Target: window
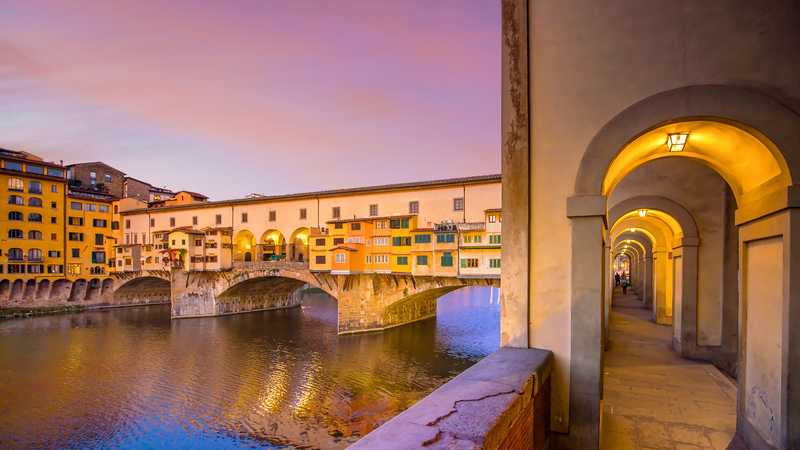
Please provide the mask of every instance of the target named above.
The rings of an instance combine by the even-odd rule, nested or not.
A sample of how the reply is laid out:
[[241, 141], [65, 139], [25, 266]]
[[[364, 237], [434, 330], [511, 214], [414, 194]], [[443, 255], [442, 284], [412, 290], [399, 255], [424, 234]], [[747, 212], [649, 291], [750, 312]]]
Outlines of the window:
[[10, 211], [8, 214], [8, 220], [13, 221], [22, 221], [23, 219], [23, 215], [21, 212], [15, 211]]
[[196, 246], [202, 246], [202, 240], [200, 239], [195, 239], [194, 244]]
[[10, 195], [9, 198], [8, 203], [14, 205], [24, 205], [24, 202], [22, 197], [17, 195]]
[[326, 257], [323, 255], [319, 255], [315, 257], [315, 263], [318, 264], [325, 264], [326, 262]]
[[344, 243], [344, 238], [334, 238], [333, 241], [333, 245], [340, 245]]
[[81, 217], [68, 217], [68, 224], [72, 226], [83, 226], [85, 220]]
[[494, 234], [489, 236], [489, 243], [492, 244], [501, 244], [501, 235], [498, 234]]
[[43, 219], [42, 215], [38, 213], [29, 213], [28, 217], [28, 221], [31, 222], [36, 222], [40, 223], [44, 220]]
[[410, 201], [409, 204], [409, 214], [418, 214], [419, 212], [419, 202], [417, 201]]
[[96, 211], [96, 206], [98, 205], [91, 203], [87, 203], [86, 205], [85, 203], [84, 209], [85, 211], [89, 211], [93, 212]]
[[154, 218], [150, 218], [150, 226], [151, 228], [155, 227], [155, 220]]
[[475, 235], [473, 238], [473, 242], [476, 243], [481, 243], [482, 241], [482, 236], [480, 235]]
[[444, 267], [452, 267], [453, 265], [453, 257], [451, 252], [444, 252], [441, 257], [441, 266]]
[[215, 217], [215, 222], [218, 226], [219, 225], [222, 223], [222, 216], [221, 214], [217, 214]]
[[248, 221], [248, 213], [241, 213], [241, 223], [247, 223]]
[[410, 246], [411, 244], [411, 237], [409, 236], [396, 236], [392, 238], [392, 245], [395, 246]]
[[49, 250], [51, 251], [48, 251], [48, 257], [52, 258], [56, 258], [60, 257], [60, 251], [53, 250]]
[[501, 266], [501, 259], [497, 258], [493, 258], [489, 260], [489, 267], [492, 268], [500, 268]]
[[396, 259], [396, 264], [401, 266], [405, 266], [408, 265], [408, 257], [406, 256], [397, 256]]
[[42, 207], [43, 204], [41, 199], [36, 197], [30, 197], [28, 201], [28, 206], [33, 207]]
[[111, 229], [114, 230], [118, 230], [119, 228], [119, 222], [117, 221], [112, 221], [111, 225]]
[[63, 265], [59, 265], [53, 264], [47, 266], [47, 273], [52, 274], [59, 274], [63, 273]]
[[11, 248], [8, 252], [8, 260], [11, 261], [19, 261], [23, 260], [23, 250], [19, 248]]
[[103, 251], [95, 251], [97, 252], [92, 252], [92, 263], [97, 264], [102, 264], [106, 262], [105, 252]]
[[299, 211], [299, 219], [301, 220], [305, 220], [307, 217], [307, 212], [306, 208], [300, 208]]
[[26, 166], [26, 172], [30, 173], [39, 174], [44, 174], [44, 167], [40, 166], [28, 164]]
[[99, 206], [98, 204], [98, 211], [106, 213], [109, 212], [109, 206], [104, 204], [100, 204]]
[[15, 191], [22, 192], [24, 189], [24, 183], [21, 179], [11, 177], [13, 178], [9, 178], [8, 183], [8, 190], [11, 191]]
[[340, 212], [341, 214], [340, 207], [336, 206], [338, 207], [332, 207], [332, 216], [335, 220], [336, 219], [340, 218]]
[[323, 238], [319, 238], [315, 240], [315, 245], [318, 246], [325, 246], [326, 240]]
[[24, 234], [22, 230], [18, 229], [9, 229], [8, 232], [8, 237], [11, 239], [20, 239], [24, 238]]
[[130, 229], [130, 219], [126, 219], [125, 222], [125, 229]]
[[50, 205], [51, 209], [57, 209], [57, 202], [53, 201], [51, 201]]
[[113, 208], [113, 212], [114, 214], [118, 214], [119, 210], [118, 205], [114, 205]]
[[192, 223], [194, 226], [198, 225], [198, 218], [197, 216], [193, 216], [192, 219]]
[[464, 209], [464, 198], [454, 198], [453, 201], [453, 210], [456, 211], [463, 211]]
[[50, 223], [53, 224], [57, 224], [57, 217], [53, 216], [50, 219]]
[[428, 264], [428, 256], [426, 255], [417, 255], [416, 258], [416, 264], [420, 266], [427, 266]]
[[104, 235], [100, 233], [96, 233], [95, 236], [95, 245], [96, 245], [100, 246], [104, 244]]
[[174, 217], [170, 217], [170, 222], [169, 220], [170, 226], [171, 227], [175, 227], [175, 224], [176, 222]]
[[491, 223], [496, 223], [497, 221], [497, 216], [493, 214], [492, 214], [488, 216], [488, 222]]
[[184, 239], [181, 240], [181, 245], [185, 245], [184, 246], [186, 245], [186, 240]]
[[338, 222], [334, 224], [334, 228], [337, 229], [341, 229], [343, 228], [343, 224], [340, 222]]
[[22, 164], [18, 162], [10, 161], [4, 161], [4, 168], [8, 170], [18, 171], [22, 172]]
[[39, 264], [32, 264], [34, 265], [29, 264], [27, 267], [28, 271], [28, 273], [43, 273], [44, 268], [43, 265]]
[[112, 182], [112, 175], [110, 174], [104, 174], [104, 178], [105, 182], [109, 183]]
[[405, 229], [409, 228], [409, 219], [407, 218], [399, 218], [397, 219], [391, 219], [390, 222], [390, 228], [393, 229]]
[[71, 202], [70, 205], [70, 209], [78, 211], [80, 211], [83, 209], [81, 203], [79, 202]]
[[63, 169], [53, 168], [48, 167], [47, 170], [48, 175], [59, 177], [63, 177], [64, 173]]
[[71, 249], [71, 256], [74, 258], [79, 258], [80, 256], [80, 251], [78, 248], [75, 248]]
[[43, 255], [42, 250], [38, 249], [29, 249], [28, 252], [28, 260], [33, 262], [37, 262], [42, 261], [42, 257]]
[[342, 252], [343, 253], [336, 253], [335, 256], [335, 261], [338, 263], [345, 263], [346, 261], [346, 254]]
[[461, 261], [461, 268], [477, 268], [478, 266], [478, 259], [476, 258], [462, 258]]
[[68, 240], [73, 241], [84, 241], [84, 234], [82, 233], [71, 232], [69, 233], [68, 234]]
[[29, 193], [36, 194], [41, 194], [42, 192], [41, 182], [37, 181], [30, 181], [28, 191], [29, 189]]
[[270, 210], [268, 214], [268, 219], [271, 223], [272, 222], [276, 221], [276, 211], [274, 210]]
[[455, 235], [452, 233], [445, 233], [443, 234], [437, 234], [437, 243], [451, 243], [455, 242]]
[[373, 216], [378, 216], [378, 205], [376, 204], [373, 204], [369, 205], [369, 215], [375, 217]]
[[8, 272], [9, 274], [14, 273], [25, 273], [25, 265], [23, 264], [9, 264], [8, 267]]
[[89, 173], [90, 179], [90, 183], [93, 185], [95, 185], [97, 176], [96, 172], [92, 171]]
[[58, 238], [57, 233], [51, 233], [51, 240], [54, 241], [58, 240]]
[[353, 231], [357, 231], [361, 230], [361, 224], [359, 223], [351, 223], [351, 230]]
[[57, 193], [58, 191], [58, 185], [54, 184], [51, 184], [50, 187], [50, 192], [53, 193]]
[[429, 234], [418, 234], [414, 236], [414, 243], [417, 244], [423, 244], [430, 243], [431, 241], [431, 235]]
[[107, 220], [105, 219], [93, 219], [93, 226], [96, 227], [104, 228], [107, 227]]
[[375, 246], [387, 246], [388, 244], [388, 238], [386, 237], [375, 237], [373, 241]]

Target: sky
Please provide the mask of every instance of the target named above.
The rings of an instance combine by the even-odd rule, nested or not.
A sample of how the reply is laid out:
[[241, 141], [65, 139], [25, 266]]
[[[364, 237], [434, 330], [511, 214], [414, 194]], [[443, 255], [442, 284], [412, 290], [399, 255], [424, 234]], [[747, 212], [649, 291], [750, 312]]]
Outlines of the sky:
[[53, 161], [69, 163], [99, 160], [155, 185], [201, 192], [217, 200], [255, 193], [276, 194], [496, 173], [500, 171], [500, 2], [489, 0], [284, 0], [278, 1], [0, 0], [0, 147], [31, 152]]

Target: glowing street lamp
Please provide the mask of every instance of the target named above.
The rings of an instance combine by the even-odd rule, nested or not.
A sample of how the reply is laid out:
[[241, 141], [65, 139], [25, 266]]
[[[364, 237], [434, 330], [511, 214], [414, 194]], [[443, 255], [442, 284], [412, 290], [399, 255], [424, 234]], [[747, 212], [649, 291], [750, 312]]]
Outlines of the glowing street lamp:
[[683, 151], [686, 144], [688, 140], [689, 133], [668, 133], [667, 145], [669, 152], [679, 152]]
[[640, 217], [645, 217], [647, 215], [648, 211], [645, 209], [639, 209], [638, 213]]

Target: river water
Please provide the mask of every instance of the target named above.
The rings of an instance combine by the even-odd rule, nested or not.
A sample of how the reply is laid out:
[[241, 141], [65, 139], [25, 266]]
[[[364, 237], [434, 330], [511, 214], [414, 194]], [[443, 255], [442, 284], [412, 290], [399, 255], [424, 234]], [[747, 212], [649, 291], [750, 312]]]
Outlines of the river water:
[[499, 346], [499, 292], [492, 288], [465, 288], [439, 298], [437, 318], [373, 334], [342, 336], [336, 334], [336, 301], [322, 294], [306, 295], [301, 308], [201, 319], [170, 320], [168, 306], [148, 306], [14, 320], [0, 322], [0, 448], [343, 448], [406, 408]]

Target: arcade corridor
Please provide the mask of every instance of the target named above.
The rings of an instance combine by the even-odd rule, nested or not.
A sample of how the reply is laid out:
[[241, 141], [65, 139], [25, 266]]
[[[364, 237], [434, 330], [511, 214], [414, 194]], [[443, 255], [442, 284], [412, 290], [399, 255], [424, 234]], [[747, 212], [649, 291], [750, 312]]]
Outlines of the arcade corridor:
[[634, 294], [624, 295], [618, 287], [613, 298], [608, 349], [605, 354], [603, 415], [601, 433], [601, 448], [618, 450], [655, 448], [664, 449], [726, 449], [735, 432], [736, 416], [736, 384], [712, 365], [683, 359], [676, 355], [669, 346], [673, 328], [656, 324], [649, 319], [649, 312]]

